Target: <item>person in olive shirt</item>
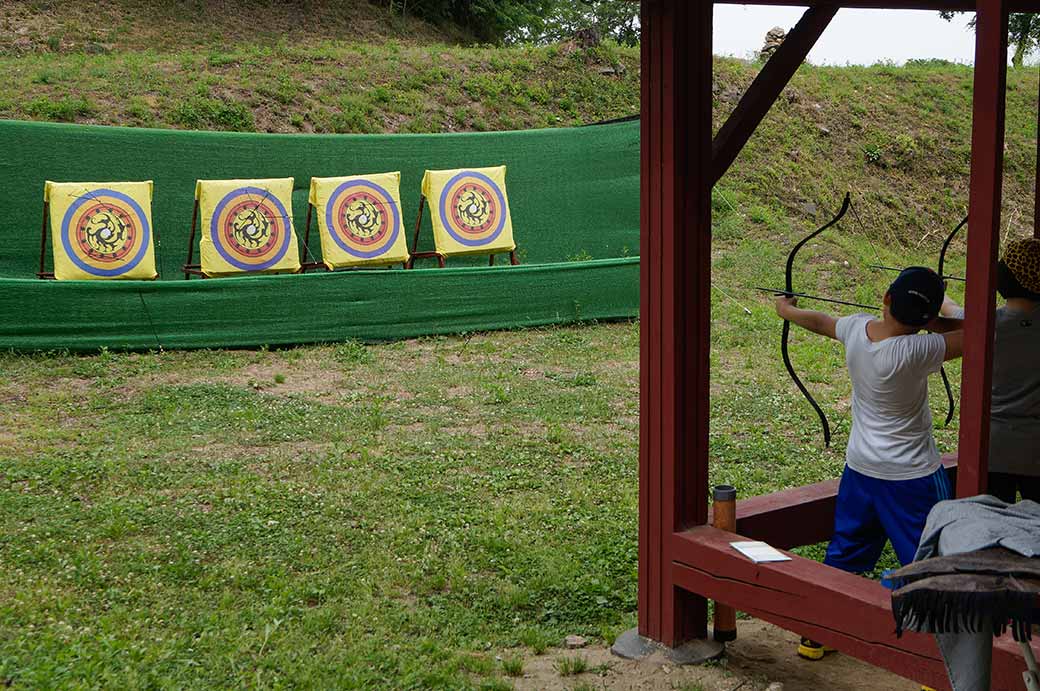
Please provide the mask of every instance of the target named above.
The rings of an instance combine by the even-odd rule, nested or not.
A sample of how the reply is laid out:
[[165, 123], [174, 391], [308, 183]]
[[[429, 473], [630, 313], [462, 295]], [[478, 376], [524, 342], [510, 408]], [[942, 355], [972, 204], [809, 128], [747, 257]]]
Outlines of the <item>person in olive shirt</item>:
[[[1016, 503], [1018, 492], [1025, 499], [1040, 501], [1040, 239], [1028, 238], [1010, 242], [998, 266], [998, 292], [1007, 303], [996, 311], [991, 411], [988, 493], [1010, 503]], [[963, 309], [947, 297], [941, 310], [943, 315], [963, 318]]]

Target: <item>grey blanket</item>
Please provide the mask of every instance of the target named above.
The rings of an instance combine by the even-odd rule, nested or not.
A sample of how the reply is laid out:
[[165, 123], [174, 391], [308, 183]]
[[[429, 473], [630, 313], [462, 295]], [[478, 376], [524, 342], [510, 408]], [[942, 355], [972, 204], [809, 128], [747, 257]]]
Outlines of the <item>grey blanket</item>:
[[965, 499], [940, 502], [930, 511], [914, 561], [920, 561], [934, 556], [960, 554], [995, 547], [1002, 547], [1026, 557], [1040, 557], [1040, 504], [1032, 501], [1024, 501], [1010, 505], [992, 496], [983, 495]]
[[[914, 562], [932, 557], [960, 554], [996, 547], [1001, 547], [1030, 558], [1040, 557], [1040, 504], [1028, 500], [1010, 505], [992, 496], [984, 495], [977, 497], [939, 502], [929, 514]], [[950, 678], [953, 691], [990, 691], [993, 636], [991, 632], [953, 634], [940, 632], [935, 634]]]

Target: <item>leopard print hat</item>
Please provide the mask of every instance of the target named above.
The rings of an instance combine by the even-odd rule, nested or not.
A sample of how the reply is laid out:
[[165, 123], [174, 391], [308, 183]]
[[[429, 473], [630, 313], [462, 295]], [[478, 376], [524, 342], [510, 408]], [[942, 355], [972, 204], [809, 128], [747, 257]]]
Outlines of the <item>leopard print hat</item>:
[[1024, 238], [1011, 241], [1006, 248], [1002, 260], [1022, 287], [1033, 293], [1040, 294], [1040, 239], [1034, 238]]

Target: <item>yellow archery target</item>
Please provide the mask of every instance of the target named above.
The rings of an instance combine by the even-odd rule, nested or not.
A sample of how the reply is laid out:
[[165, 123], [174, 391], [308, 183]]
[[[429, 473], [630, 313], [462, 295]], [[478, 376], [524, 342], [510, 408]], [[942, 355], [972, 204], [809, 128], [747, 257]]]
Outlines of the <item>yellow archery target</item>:
[[44, 196], [49, 205], [49, 210], [55, 278], [59, 280], [135, 279], [148, 280], [156, 278], [153, 235], [150, 212], [153, 182], [73, 183], [58, 183], [47, 181]]
[[400, 172], [380, 174], [329, 178], [312, 178], [309, 199], [317, 212], [323, 261], [330, 270], [342, 267], [404, 263], [409, 257], [402, 221], [399, 190]]
[[298, 244], [293, 228], [291, 199], [293, 186], [293, 178], [258, 180], [198, 180], [196, 190], [196, 198], [199, 202], [201, 217], [200, 251], [202, 272], [209, 276], [229, 275], [246, 272], [297, 272], [300, 268]]
[[511, 251], [515, 249], [505, 181], [506, 166], [490, 168], [426, 171], [423, 181], [423, 193], [430, 204], [436, 251], [442, 255], [479, 254]]

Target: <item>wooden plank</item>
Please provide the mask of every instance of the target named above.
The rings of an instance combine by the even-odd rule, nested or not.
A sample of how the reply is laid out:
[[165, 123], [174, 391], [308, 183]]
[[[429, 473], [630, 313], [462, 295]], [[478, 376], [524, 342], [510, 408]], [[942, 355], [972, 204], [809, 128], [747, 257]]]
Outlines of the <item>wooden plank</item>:
[[822, 5], [808, 8], [777, 50], [767, 61], [715, 137], [713, 144], [713, 183], [717, 182], [730, 167], [773, 104], [788, 83], [837, 12], [837, 6]]
[[1005, 100], [1008, 14], [1005, 0], [979, 0], [976, 29], [976, 55], [974, 83], [971, 171], [969, 193], [969, 227], [967, 253], [964, 351], [962, 371], [960, 431], [958, 451], [961, 462], [956, 494], [960, 497], [980, 495], [987, 487], [993, 343], [995, 311], [996, 262], [999, 242], [1005, 121]]
[[[839, 480], [835, 479], [764, 495], [737, 500], [737, 532], [756, 540], [761, 540], [781, 549], [786, 549], [828, 541], [833, 533], [834, 516]], [[951, 476], [951, 481], [955, 481], [957, 469], [957, 458], [955, 454], [943, 456], [943, 462]]]
[[[859, 659], [938, 689], [948, 689], [949, 685], [933, 637], [910, 632], [896, 639], [890, 605], [890, 592], [877, 583], [791, 554], [792, 561], [772, 564], [754, 564], [732, 549], [730, 542], [747, 538], [705, 526], [673, 535], [679, 560], [672, 566], [675, 582], [679, 585], [796, 633], [811, 637]], [[1019, 689], [1025, 664], [1008, 640], [1000, 640], [994, 648], [994, 689]]]

